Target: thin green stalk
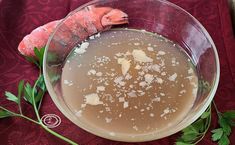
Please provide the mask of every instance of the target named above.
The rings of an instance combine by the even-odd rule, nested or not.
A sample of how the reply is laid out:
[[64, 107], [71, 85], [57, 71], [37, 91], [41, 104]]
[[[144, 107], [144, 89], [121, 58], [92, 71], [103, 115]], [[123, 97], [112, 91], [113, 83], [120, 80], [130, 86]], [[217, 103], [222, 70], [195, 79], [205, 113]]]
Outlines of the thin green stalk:
[[21, 104], [19, 102], [18, 106], [20, 114], [23, 115], [21, 107]]
[[0, 109], [1, 109], [8, 112], [14, 116], [20, 115], [18, 114], [13, 112], [1, 106], [0, 105]]
[[42, 128], [43, 128], [48, 132], [57, 137], [67, 142], [72, 145], [78, 145], [78, 144], [69, 139], [65, 137], [50, 129], [48, 127], [41, 123]]
[[[211, 124], [211, 113], [210, 114], [208, 121], [206, 122], [207, 124], [206, 123], [207, 128], [206, 128], [205, 133], [204, 131], [200, 139], [193, 144], [198, 144], [205, 136], [208, 131], [209, 128]], [[211, 106], [210, 104], [210, 107], [209, 111], [211, 112]]]
[[40, 125], [40, 123], [24, 115], [17, 115], [17, 116], [25, 119], [34, 123], [38, 125]]
[[34, 93], [37, 85], [40, 77], [41, 76], [41, 72], [33, 87], [32, 93], [33, 105], [34, 110], [37, 118], [40, 123], [41, 123], [41, 121], [37, 107], [35, 100], [35, 96]]
[[220, 115], [218, 114], [221, 114], [216, 105], [215, 101], [213, 99], [213, 105], [215, 109], [218, 116]]

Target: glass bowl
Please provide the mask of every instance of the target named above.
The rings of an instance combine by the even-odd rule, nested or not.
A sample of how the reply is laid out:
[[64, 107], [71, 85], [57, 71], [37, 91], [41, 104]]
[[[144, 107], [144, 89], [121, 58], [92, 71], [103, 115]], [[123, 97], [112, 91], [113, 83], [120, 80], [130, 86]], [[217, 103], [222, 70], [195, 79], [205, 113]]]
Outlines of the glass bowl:
[[[52, 99], [61, 112], [70, 120], [78, 126], [87, 131], [101, 137], [113, 140], [131, 142], [141, 142], [159, 139], [173, 134], [183, 129], [200, 117], [210, 104], [215, 94], [218, 84], [220, 71], [219, 64], [219, 60], [215, 45], [212, 39], [204, 27], [190, 14], [181, 8], [167, 1], [161, 0], [135, 0], [131, 1], [115, 0], [95, 0], [81, 6], [72, 12], [60, 22], [56, 29], [49, 39], [45, 50], [43, 68], [46, 85], [49, 93]], [[153, 132], [134, 137], [130, 137], [126, 134], [117, 134], [113, 136], [108, 132], [99, 128], [94, 128], [85, 123], [80, 121], [70, 109], [64, 100], [61, 89], [61, 82], [60, 78], [64, 61], [71, 50], [80, 42], [80, 38], [76, 36], [68, 37], [62, 37], [66, 35], [66, 32], [71, 31], [72, 28], [68, 28], [65, 23], [73, 14], [90, 5], [105, 6], [119, 9], [128, 14], [129, 21], [129, 25], [121, 25], [117, 27], [124, 27], [145, 30], [157, 33], [179, 44], [184, 49], [194, 62], [198, 75], [199, 87], [196, 99], [193, 106], [187, 116], [171, 129]], [[70, 40], [63, 41], [62, 38]]]

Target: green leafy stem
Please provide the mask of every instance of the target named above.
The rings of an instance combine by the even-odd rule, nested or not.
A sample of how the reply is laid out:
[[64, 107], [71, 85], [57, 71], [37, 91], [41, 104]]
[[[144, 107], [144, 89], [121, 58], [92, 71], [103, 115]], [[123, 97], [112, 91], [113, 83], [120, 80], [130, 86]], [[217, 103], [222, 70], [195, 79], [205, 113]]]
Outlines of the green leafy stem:
[[[42, 73], [43, 56], [45, 48], [41, 48], [40, 50], [36, 48], [34, 48], [34, 52], [36, 56], [37, 57], [26, 57], [27, 60], [35, 64], [39, 69], [39, 76], [33, 86], [32, 87], [29, 83], [25, 83], [24, 80], [21, 80], [18, 85], [18, 92], [17, 96], [10, 92], [6, 91], [5, 93], [6, 99], [15, 103], [18, 105], [19, 112], [18, 113], [10, 111], [2, 106], [0, 106], [0, 118], [13, 117], [19, 117], [27, 120], [38, 125], [39, 125], [48, 132], [70, 144], [74, 145], [78, 145], [78, 144], [71, 140], [63, 136], [52, 130], [45, 125], [43, 123], [40, 117], [39, 111], [42, 101], [43, 97], [47, 90], [45, 84], [44, 79]], [[25, 101], [32, 105], [33, 108], [36, 115], [36, 120], [30, 118], [23, 114], [21, 104], [22, 97], [23, 97]]]
[[[211, 119], [211, 104], [198, 120], [193, 123], [181, 131], [183, 133], [182, 134], [178, 139], [176, 143], [176, 145], [194, 145], [200, 142], [204, 137], [208, 131], [209, 127], [210, 129]], [[218, 145], [228, 145], [230, 144], [229, 137], [231, 133], [233, 125], [234, 127], [235, 125], [235, 121], [234, 123], [235, 115], [235, 110], [233, 110], [227, 111], [223, 113], [219, 112], [219, 111], [216, 105], [215, 101], [213, 101], [213, 105], [216, 111], [218, 118], [219, 128], [212, 130], [212, 141], [214, 141], [218, 143]]]

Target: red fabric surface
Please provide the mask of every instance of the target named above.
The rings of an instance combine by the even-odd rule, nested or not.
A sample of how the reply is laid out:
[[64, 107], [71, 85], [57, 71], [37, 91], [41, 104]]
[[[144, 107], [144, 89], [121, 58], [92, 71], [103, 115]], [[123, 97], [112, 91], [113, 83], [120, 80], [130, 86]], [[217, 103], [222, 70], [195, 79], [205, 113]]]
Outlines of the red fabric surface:
[[[5, 100], [3, 96], [5, 90], [17, 93], [16, 84], [22, 79], [23, 79], [32, 83], [37, 77], [37, 68], [26, 61], [17, 51], [17, 46], [23, 37], [37, 27], [50, 21], [62, 18], [66, 16], [67, 13], [89, 0], [16, 0], [0, 0], [0, 84], [0, 104], [14, 110], [17, 107], [12, 103]], [[218, 50], [221, 66], [221, 75], [219, 87], [215, 97], [219, 110], [224, 111], [230, 109], [235, 109], [235, 39], [232, 30], [227, 0], [170, 0], [174, 3], [180, 6], [189, 12], [199, 20], [205, 27], [213, 38]], [[19, 118], [0, 119], [0, 144], [5, 145], [52, 145], [65, 144], [64, 142], [46, 132], [38, 126]], [[67, 137], [77, 142], [82, 145], [117, 145], [126, 144], [130, 145], [135, 143], [125, 143], [112, 141], [101, 138], [86, 132], [72, 123], [60, 113], [52, 101], [49, 95], [46, 95], [41, 109], [41, 115], [52, 113], [59, 115], [63, 122], [57, 127], [54, 130]], [[176, 134], [169, 137], [155, 141], [143, 143], [137, 143], [135, 144], [148, 145], [172, 145], [179, 134]], [[25, 103], [23, 103], [23, 110], [26, 115], [33, 117], [33, 108]], [[199, 144], [206, 144], [210, 145], [214, 144], [210, 138], [211, 134], [209, 131], [206, 136]], [[211, 129], [217, 127], [216, 121], [217, 119], [213, 109], [213, 116]], [[230, 138], [232, 145], [235, 145], [235, 132], [234, 130]]]

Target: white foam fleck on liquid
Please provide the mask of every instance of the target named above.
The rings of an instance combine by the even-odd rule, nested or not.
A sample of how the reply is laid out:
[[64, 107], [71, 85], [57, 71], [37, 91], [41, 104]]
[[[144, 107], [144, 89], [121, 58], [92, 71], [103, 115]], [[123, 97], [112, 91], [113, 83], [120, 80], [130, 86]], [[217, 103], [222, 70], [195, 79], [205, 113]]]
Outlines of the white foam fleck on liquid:
[[98, 94], [94, 93], [86, 95], [85, 94], [85, 98], [86, 104], [92, 105], [96, 105], [103, 104], [102, 100], [101, 102], [100, 100], [100, 96], [99, 98]]
[[139, 46], [141, 44], [137, 42], [133, 44], [136, 46]]
[[137, 97], [136, 93], [134, 91], [130, 91], [132, 92], [127, 93], [128, 96], [133, 97]]
[[167, 53], [163, 51], [158, 51], [157, 55], [165, 55]]
[[163, 79], [156, 77], [156, 82], [160, 84], [164, 83], [163, 82]]
[[129, 103], [128, 102], [124, 102], [123, 104], [123, 108], [127, 108], [129, 105]]
[[180, 94], [186, 93], [186, 90], [182, 90], [181, 89]]
[[149, 84], [154, 80], [154, 76], [150, 74], [145, 74], [144, 79], [145, 77], [145, 81]]
[[151, 66], [151, 68], [153, 71], [160, 72], [160, 66], [156, 64], [155, 64]]
[[95, 39], [95, 36], [93, 35], [88, 38], [92, 40]]
[[112, 119], [112, 118], [105, 117], [106, 124], [107, 123], [111, 123]]
[[113, 132], [110, 132], [109, 134], [110, 136], [114, 136], [117, 135]]
[[125, 102], [125, 98], [123, 97], [119, 97], [119, 102]]
[[132, 54], [134, 58], [135, 61], [140, 62], [153, 62], [153, 59], [147, 56], [145, 52], [142, 50], [134, 49], [132, 52]]
[[141, 67], [138, 63], [135, 67], [135, 69], [140, 70], [141, 68]]
[[193, 73], [193, 69], [190, 67], [189, 71], [188, 69], [188, 74], [192, 74]]
[[80, 110], [75, 113], [75, 114], [77, 117], [81, 117], [82, 115], [82, 110]]
[[153, 47], [147, 47], [147, 50], [152, 52], [153, 51], [154, 51]]
[[176, 77], [177, 79], [177, 74], [175, 73], [169, 77], [168, 76], [168, 80], [173, 81], [175, 81]]
[[88, 71], [87, 75], [95, 75], [96, 74], [96, 70], [92, 69]]
[[98, 72], [97, 71], [96, 76], [100, 77], [104, 74], [102, 72]]
[[82, 54], [85, 53], [87, 48], [88, 48], [89, 44], [89, 42], [84, 42], [78, 47], [74, 47], [77, 49], [73, 50], [78, 54]]
[[97, 92], [101, 91], [105, 91], [105, 87], [103, 86], [97, 86]]
[[138, 131], [138, 127], [137, 126], [133, 126], [133, 129], [137, 131]]

